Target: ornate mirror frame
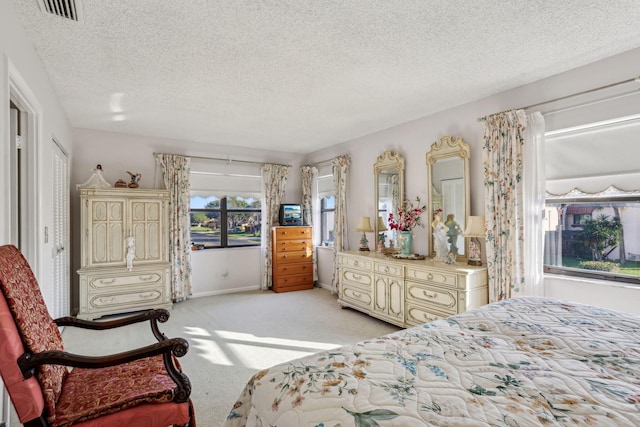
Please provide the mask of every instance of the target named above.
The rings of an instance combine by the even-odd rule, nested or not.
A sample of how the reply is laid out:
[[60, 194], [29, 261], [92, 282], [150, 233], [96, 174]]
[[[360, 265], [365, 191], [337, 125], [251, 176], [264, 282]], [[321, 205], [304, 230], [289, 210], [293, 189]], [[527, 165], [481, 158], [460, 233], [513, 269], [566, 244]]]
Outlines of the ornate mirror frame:
[[[375, 214], [372, 219], [372, 224], [374, 224], [375, 236], [375, 245], [377, 245], [380, 237], [379, 233], [386, 230], [379, 230], [378, 216], [382, 216], [385, 227], [388, 222], [388, 213], [397, 211], [399, 205], [404, 199], [404, 178], [405, 160], [399, 153], [395, 151], [388, 150], [378, 157], [373, 167], [374, 173], [374, 202]], [[383, 203], [388, 210], [381, 212]]]
[[[470, 192], [469, 169], [470, 148], [468, 144], [464, 142], [462, 137], [443, 136], [440, 140], [433, 143], [430, 151], [426, 154], [427, 172], [427, 185], [428, 201], [427, 208], [429, 216], [428, 221], [430, 225], [433, 220], [435, 209], [443, 209], [441, 219], [445, 223], [448, 214], [453, 213], [461, 230], [465, 229], [470, 211]], [[458, 260], [465, 259], [468, 246], [467, 238], [459, 236], [458, 241]], [[428, 234], [428, 240], [429, 256], [434, 258], [435, 254], [432, 229]], [[450, 197], [443, 193], [443, 183], [452, 190], [447, 192], [454, 195]]]

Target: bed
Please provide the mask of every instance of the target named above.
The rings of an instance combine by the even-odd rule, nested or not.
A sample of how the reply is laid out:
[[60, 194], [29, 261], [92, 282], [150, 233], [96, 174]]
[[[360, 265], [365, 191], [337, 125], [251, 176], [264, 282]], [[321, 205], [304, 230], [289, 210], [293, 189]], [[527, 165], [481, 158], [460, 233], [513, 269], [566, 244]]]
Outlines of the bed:
[[455, 316], [400, 331], [350, 346], [322, 352], [275, 366], [257, 373], [248, 382], [224, 423], [225, 427], [248, 426], [303, 426], [324, 427], [413, 426], [640, 426], [640, 317], [585, 305], [543, 298], [517, 298], [487, 305]]

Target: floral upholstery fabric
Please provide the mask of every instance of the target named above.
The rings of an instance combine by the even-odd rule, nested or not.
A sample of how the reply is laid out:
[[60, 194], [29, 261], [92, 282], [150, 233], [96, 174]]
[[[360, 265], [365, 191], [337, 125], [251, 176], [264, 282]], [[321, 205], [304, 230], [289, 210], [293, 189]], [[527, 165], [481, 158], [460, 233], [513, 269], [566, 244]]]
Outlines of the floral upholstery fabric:
[[[27, 261], [15, 246], [5, 245], [0, 248], [0, 286], [15, 320], [25, 346], [29, 351], [36, 353], [53, 350], [64, 350], [63, 343], [59, 330], [50, 315], [45, 304], [36, 279]], [[49, 422], [53, 421], [56, 403], [60, 395], [63, 381], [67, 371], [64, 366], [44, 365], [39, 368], [37, 376], [42, 389], [46, 409], [49, 416]]]
[[171, 402], [173, 395], [172, 391], [176, 385], [165, 371], [162, 355], [139, 360], [126, 364], [100, 369], [86, 369], [76, 368], [71, 371], [64, 382], [63, 391], [56, 407], [56, 416], [52, 426], [63, 427], [82, 421], [118, 411], [144, 403], [156, 403]]

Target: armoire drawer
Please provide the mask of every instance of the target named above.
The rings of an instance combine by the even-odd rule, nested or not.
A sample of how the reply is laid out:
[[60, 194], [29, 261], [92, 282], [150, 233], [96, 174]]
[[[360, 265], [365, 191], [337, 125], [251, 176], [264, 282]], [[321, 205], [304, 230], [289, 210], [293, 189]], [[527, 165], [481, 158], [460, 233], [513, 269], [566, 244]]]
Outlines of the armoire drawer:
[[89, 296], [89, 304], [96, 309], [105, 309], [115, 307], [136, 307], [140, 304], [145, 304], [155, 302], [162, 303], [166, 302], [164, 301], [162, 289], [152, 288], [153, 289], [128, 293], [114, 294], [101, 294]]
[[157, 285], [161, 287], [163, 282], [163, 275], [156, 271], [150, 272], [124, 272], [116, 274], [91, 274], [87, 276], [87, 282], [89, 289], [89, 293], [93, 290], [100, 291], [121, 287], [126, 287], [143, 284], [146, 285]]

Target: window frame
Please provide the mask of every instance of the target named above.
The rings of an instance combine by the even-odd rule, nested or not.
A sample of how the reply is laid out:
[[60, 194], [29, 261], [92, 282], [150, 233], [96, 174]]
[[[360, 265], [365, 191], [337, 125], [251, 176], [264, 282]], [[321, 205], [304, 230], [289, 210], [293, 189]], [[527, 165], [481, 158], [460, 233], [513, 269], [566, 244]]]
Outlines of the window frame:
[[[261, 220], [262, 208], [247, 208], [243, 209], [237, 208], [229, 208], [228, 203], [229, 196], [224, 196], [219, 198], [220, 204], [220, 208], [190, 208], [190, 215], [193, 213], [220, 213], [220, 244], [217, 246], [199, 248], [199, 250], [224, 249], [246, 247], [260, 247], [262, 243], [254, 244], [238, 244], [230, 245], [228, 238], [229, 234], [228, 223], [229, 214], [238, 213], [246, 214], [247, 213], [259, 213]], [[260, 222], [260, 231], [262, 235], [261, 222]], [[191, 238], [192, 246], [194, 245], [193, 241]]]
[[[564, 266], [551, 265], [543, 262], [543, 272], [547, 274], [562, 275], [560, 276], [603, 280], [616, 283], [632, 284], [640, 286], [640, 276], [627, 275], [613, 272], [583, 269], [579, 268]], [[635, 202], [640, 206], [640, 194], [635, 194], [635, 192], [627, 192], [630, 194], [624, 195], [607, 195], [605, 194], [598, 196], [589, 195], [584, 197], [565, 197], [547, 194], [545, 198], [545, 210], [551, 206], [555, 206], [559, 204], [576, 204], [585, 203], [606, 205], [607, 203], [624, 202]], [[570, 224], [571, 227], [578, 228], [582, 224]], [[546, 232], [545, 234], [545, 243], [546, 241]]]
[[[331, 194], [324, 197], [320, 198], [320, 226], [321, 246], [333, 246], [335, 240], [325, 240], [324, 238], [328, 231], [327, 228], [327, 219], [328, 213], [333, 213], [335, 216], [335, 195]], [[325, 201], [330, 198], [334, 198], [333, 208], [327, 208], [325, 205]]]

